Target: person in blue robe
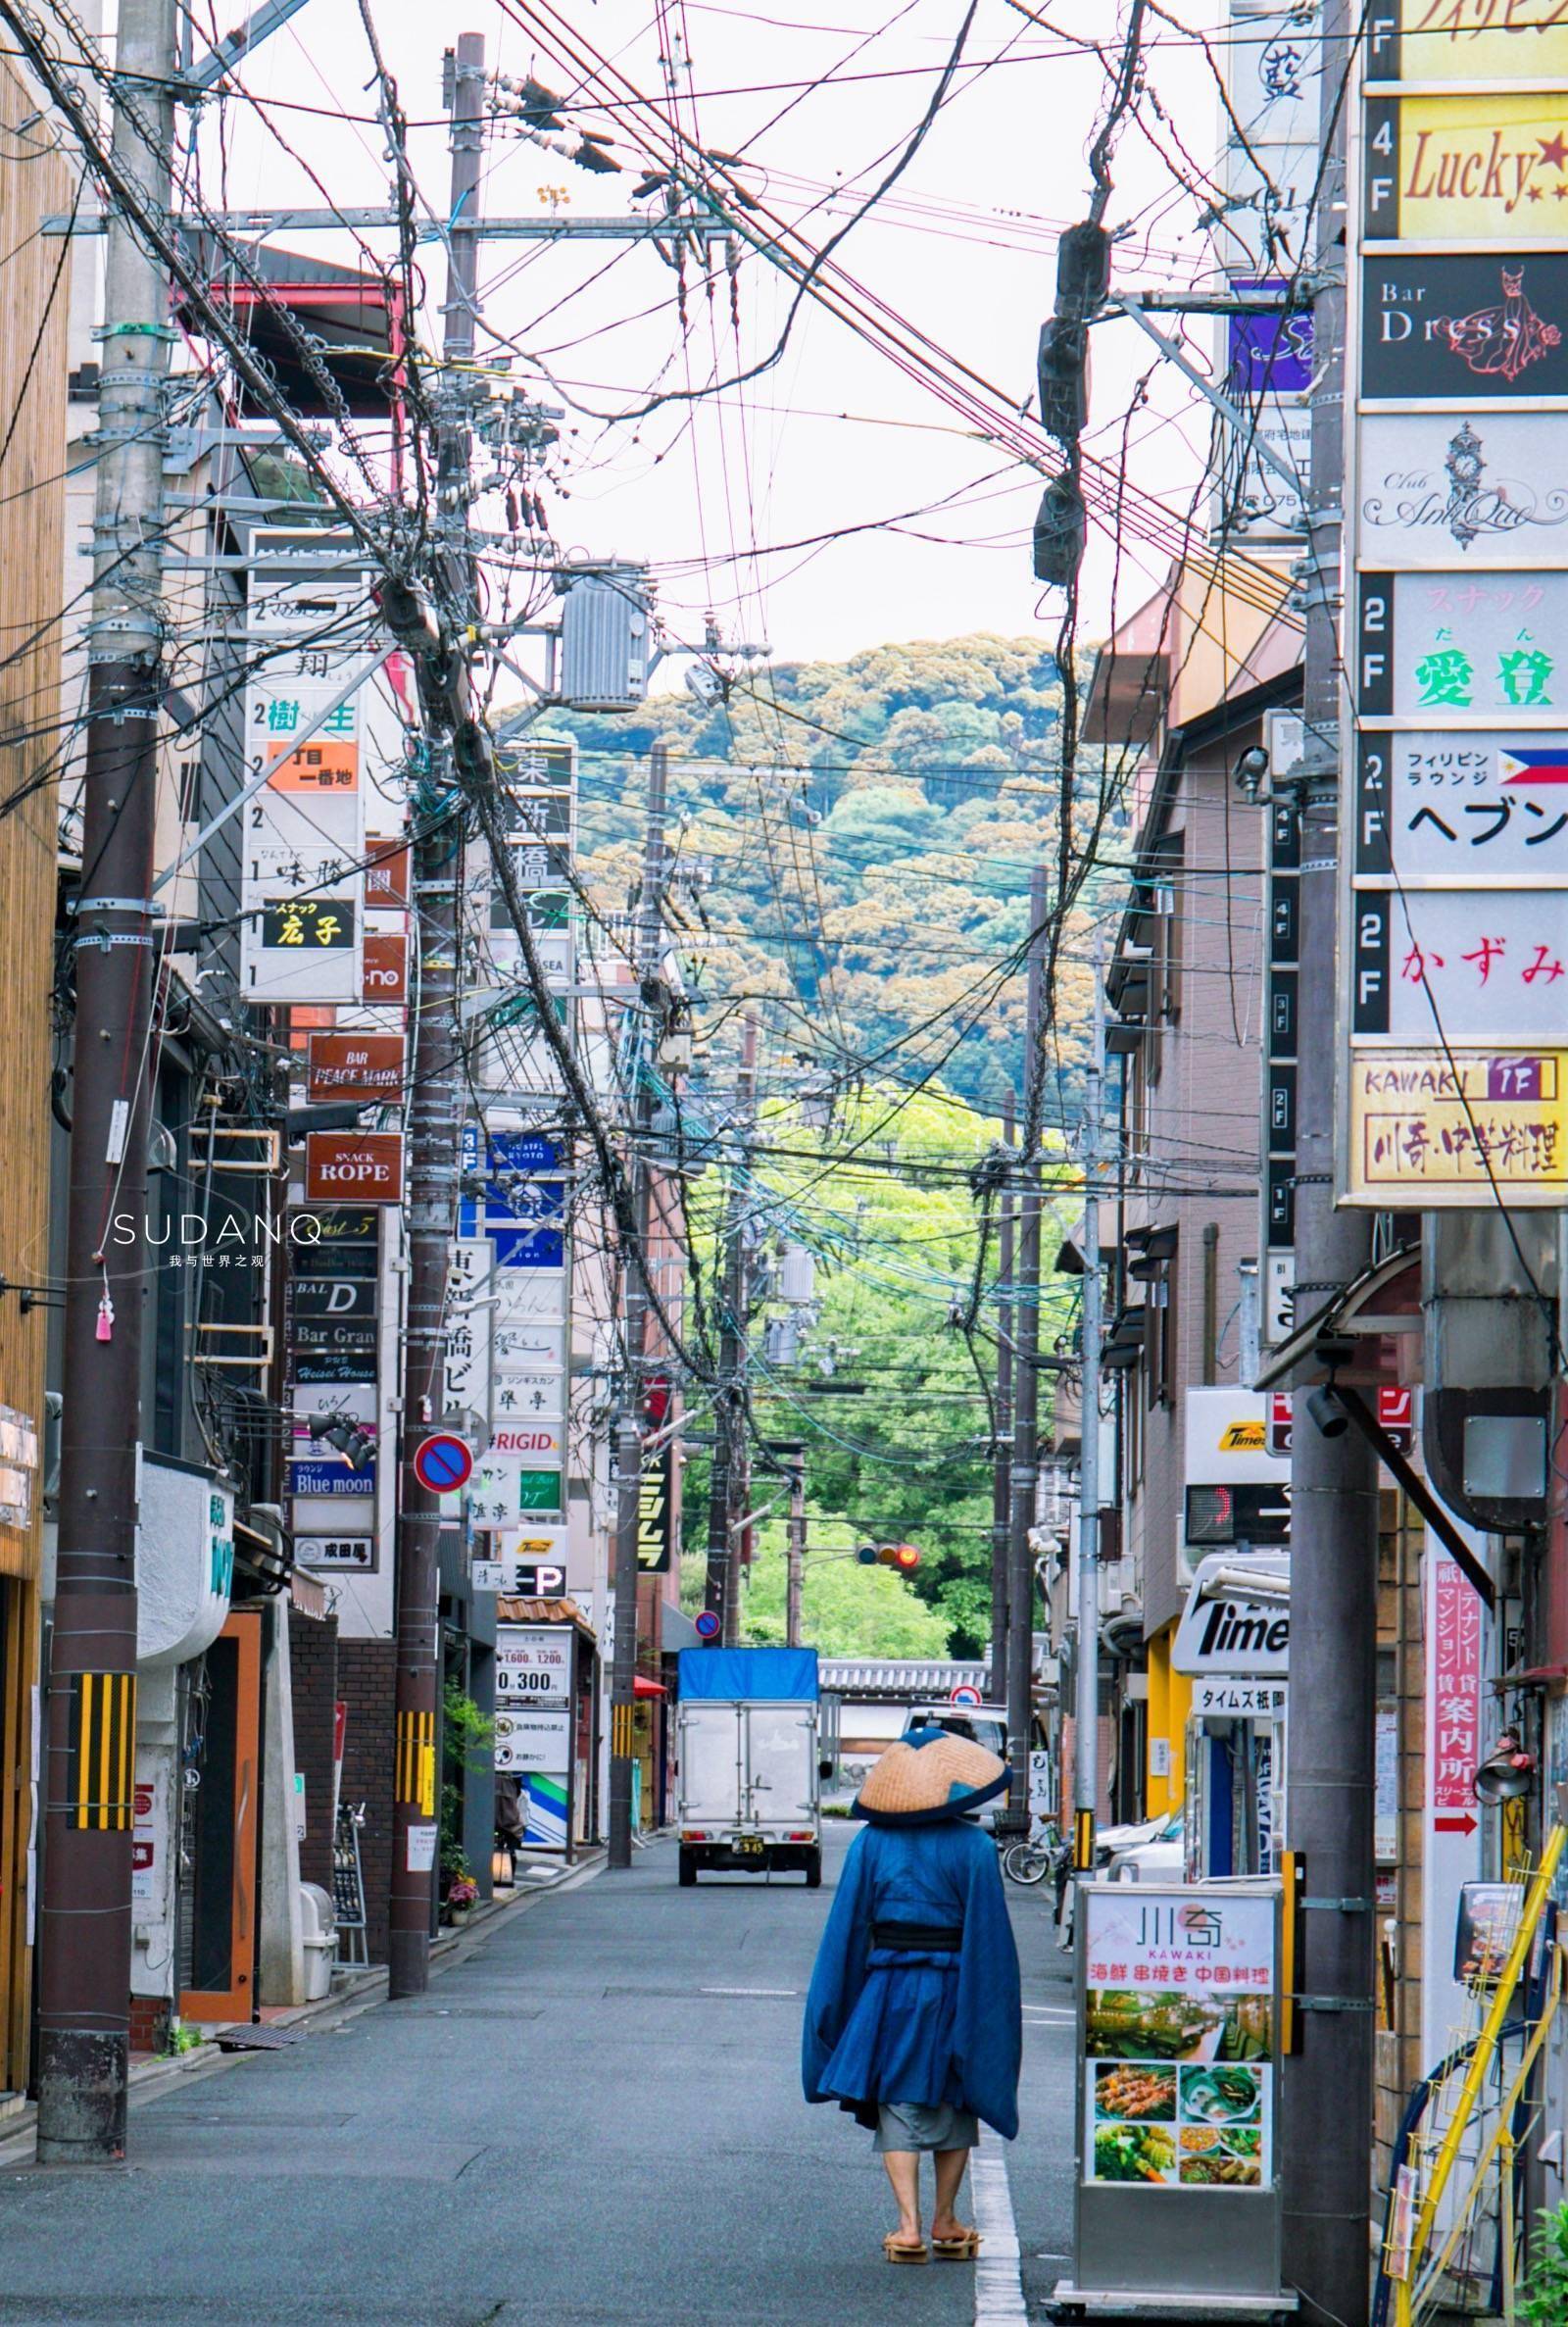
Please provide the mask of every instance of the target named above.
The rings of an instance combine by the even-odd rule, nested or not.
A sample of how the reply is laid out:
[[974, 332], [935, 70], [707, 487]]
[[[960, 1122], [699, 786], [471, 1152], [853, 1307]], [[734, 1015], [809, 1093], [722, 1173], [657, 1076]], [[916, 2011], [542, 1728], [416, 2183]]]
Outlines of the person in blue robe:
[[883, 2243], [890, 2261], [926, 2261], [919, 2199], [919, 2155], [934, 2152], [936, 2186], [931, 2247], [940, 2259], [972, 2259], [981, 2241], [954, 2210], [981, 2119], [1008, 2140], [1016, 2135], [1021, 2038], [1019, 1967], [994, 1839], [965, 1814], [1007, 1786], [1005, 1765], [975, 1743], [934, 1728], [912, 1732], [881, 1756], [854, 1808], [867, 1822], [846, 1857], [809, 1984], [803, 2041], [803, 2082], [808, 2103], [835, 2101], [874, 2132], [899, 2208], [899, 2224]]

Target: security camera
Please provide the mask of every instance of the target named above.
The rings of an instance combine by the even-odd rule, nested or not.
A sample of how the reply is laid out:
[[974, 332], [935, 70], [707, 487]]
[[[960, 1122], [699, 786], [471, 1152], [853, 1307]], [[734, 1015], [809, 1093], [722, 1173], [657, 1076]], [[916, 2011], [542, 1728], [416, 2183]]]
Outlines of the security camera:
[[1310, 1392], [1306, 1402], [1309, 1415], [1323, 1437], [1332, 1440], [1344, 1435], [1349, 1426], [1349, 1416], [1331, 1384], [1318, 1386]]
[[1252, 745], [1241, 754], [1237, 763], [1234, 779], [1237, 788], [1250, 805], [1257, 802], [1270, 766], [1269, 753], [1260, 745]]

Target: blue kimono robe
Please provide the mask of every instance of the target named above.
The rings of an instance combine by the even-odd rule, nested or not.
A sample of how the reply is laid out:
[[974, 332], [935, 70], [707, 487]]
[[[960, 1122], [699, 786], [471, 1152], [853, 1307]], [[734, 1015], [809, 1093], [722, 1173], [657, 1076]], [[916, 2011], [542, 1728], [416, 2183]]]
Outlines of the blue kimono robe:
[[[978, 1825], [953, 1819], [914, 1826], [867, 1826], [850, 1848], [818, 1952], [808, 1997], [803, 2046], [803, 2079], [808, 2102], [837, 2100], [870, 2123], [879, 2103], [946, 2104], [971, 2110], [1008, 2140], [1016, 2136], [1021, 2035], [1019, 1965], [994, 1842]], [[871, 1946], [872, 1920], [961, 1928], [964, 1936], [958, 1953], [889, 1951]]]

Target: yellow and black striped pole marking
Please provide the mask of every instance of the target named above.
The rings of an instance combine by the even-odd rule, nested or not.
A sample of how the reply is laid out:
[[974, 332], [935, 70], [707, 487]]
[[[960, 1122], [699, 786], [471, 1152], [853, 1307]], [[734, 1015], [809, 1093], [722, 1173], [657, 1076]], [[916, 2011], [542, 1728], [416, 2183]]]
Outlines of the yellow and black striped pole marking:
[[1074, 1865], [1076, 1871], [1084, 1872], [1092, 1869], [1095, 1856], [1095, 1814], [1093, 1810], [1080, 1808], [1074, 1813]]
[[631, 1758], [635, 1754], [634, 1704], [622, 1703], [612, 1706], [612, 1753], [614, 1758]]
[[435, 1716], [433, 1711], [402, 1712], [397, 1718], [395, 1801], [412, 1807], [428, 1817], [435, 1813]]
[[129, 1832], [133, 1825], [136, 1679], [133, 1673], [81, 1673], [71, 1677], [70, 1740], [71, 1769], [68, 1825], [76, 1830]]

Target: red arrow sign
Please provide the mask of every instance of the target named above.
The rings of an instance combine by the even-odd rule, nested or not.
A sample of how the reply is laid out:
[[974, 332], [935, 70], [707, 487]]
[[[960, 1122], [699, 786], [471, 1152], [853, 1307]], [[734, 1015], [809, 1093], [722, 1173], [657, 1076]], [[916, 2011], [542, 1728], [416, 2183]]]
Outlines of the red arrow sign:
[[1435, 1830], [1441, 1832], [1456, 1832], [1468, 1835], [1477, 1831], [1478, 1821], [1469, 1813], [1458, 1817], [1438, 1817], [1433, 1820]]

